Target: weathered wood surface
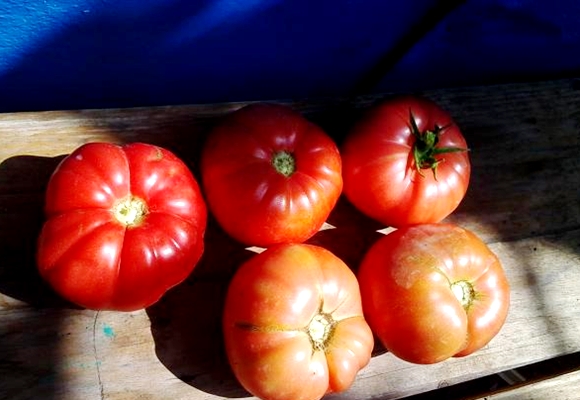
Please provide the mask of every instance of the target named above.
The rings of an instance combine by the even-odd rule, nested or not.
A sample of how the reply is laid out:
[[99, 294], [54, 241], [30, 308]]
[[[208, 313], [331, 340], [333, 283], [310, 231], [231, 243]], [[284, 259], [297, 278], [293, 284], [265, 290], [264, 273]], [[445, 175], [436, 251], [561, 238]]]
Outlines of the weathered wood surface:
[[[226, 104], [115, 110], [62, 111], [35, 113], [0, 114], [0, 399], [206, 399], [248, 396], [230, 373], [221, 344], [220, 315], [227, 284], [238, 264], [253, 254], [228, 238], [210, 221], [203, 260], [187, 281], [168, 292], [160, 302], [146, 310], [130, 313], [100, 312], [78, 309], [62, 301], [45, 286], [36, 273], [34, 261], [35, 242], [42, 222], [43, 192], [48, 178], [62, 156], [88, 141], [143, 141], [168, 147], [189, 163], [195, 173], [200, 146], [208, 129], [224, 115], [242, 104]], [[580, 83], [573, 80], [455, 89], [423, 93], [451, 111], [470, 145], [473, 168], [471, 185], [461, 207], [448, 219], [478, 233], [501, 258], [512, 286], [511, 310], [504, 328], [489, 345], [474, 355], [427, 366], [411, 365], [387, 353], [377, 353], [348, 392], [328, 397], [349, 399], [398, 398], [571, 353], [580, 352], [580, 148]], [[366, 248], [377, 238], [380, 226], [364, 217], [342, 200], [328, 220], [335, 228], [319, 232], [310, 242], [325, 245], [355, 269]], [[385, 96], [370, 96], [353, 99], [325, 99], [290, 103], [339, 140], [362, 109]]]
[[558, 400], [577, 400], [580, 396], [580, 370], [571, 372], [527, 385], [511, 389], [511, 390], [488, 396], [486, 400], [539, 400], [543, 399]]

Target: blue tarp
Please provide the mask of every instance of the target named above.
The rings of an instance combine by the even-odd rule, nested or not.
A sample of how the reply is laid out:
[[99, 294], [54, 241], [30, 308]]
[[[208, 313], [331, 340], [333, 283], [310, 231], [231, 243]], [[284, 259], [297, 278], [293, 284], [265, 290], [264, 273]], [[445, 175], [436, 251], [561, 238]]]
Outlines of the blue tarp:
[[456, 1], [414, 0], [403, 1], [372, 0], [67, 0], [21, 1], [0, 0], [0, 112], [34, 110], [117, 107], [254, 100], [287, 99], [380, 92], [405, 92], [455, 86], [557, 78], [577, 75], [580, 69], [580, 2], [573, 0], [478, 0]]

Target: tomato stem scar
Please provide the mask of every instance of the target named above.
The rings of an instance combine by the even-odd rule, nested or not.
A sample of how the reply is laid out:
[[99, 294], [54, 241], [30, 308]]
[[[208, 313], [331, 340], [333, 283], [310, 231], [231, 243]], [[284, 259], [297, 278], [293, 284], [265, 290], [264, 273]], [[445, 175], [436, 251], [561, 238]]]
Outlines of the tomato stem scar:
[[118, 222], [127, 227], [131, 227], [138, 226], [143, 221], [144, 217], [147, 213], [146, 203], [140, 198], [129, 196], [115, 204], [112, 211]]
[[288, 177], [294, 173], [296, 168], [295, 164], [295, 159], [293, 155], [289, 152], [285, 151], [281, 151], [274, 154], [272, 158], [272, 164], [277, 172], [287, 177]]
[[323, 313], [319, 313], [313, 317], [309, 324], [307, 328], [307, 332], [315, 350], [320, 351], [325, 350], [328, 341], [334, 328], [335, 322], [330, 314]]
[[463, 307], [466, 311], [472, 304], [475, 297], [475, 291], [472, 284], [464, 280], [458, 281], [451, 284], [451, 289], [455, 296], [459, 301]]

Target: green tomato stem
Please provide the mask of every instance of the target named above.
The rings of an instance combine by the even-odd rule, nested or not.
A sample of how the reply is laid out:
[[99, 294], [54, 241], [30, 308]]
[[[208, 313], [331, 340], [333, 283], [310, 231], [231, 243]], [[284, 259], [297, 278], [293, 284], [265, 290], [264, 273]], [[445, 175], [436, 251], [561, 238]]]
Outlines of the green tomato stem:
[[422, 169], [431, 169], [435, 180], [437, 180], [437, 169], [440, 163], [444, 161], [444, 158], [436, 158], [437, 155], [448, 153], [469, 151], [467, 148], [447, 147], [437, 147], [441, 135], [449, 126], [442, 127], [435, 125], [434, 129], [421, 132], [418, 127], [414, 116], [410, 110], [410, 123], [412, 132], [415, 137], [415, 142], [413, 146], [413, 154], [415, 167], [419, 174], [423, 177]]

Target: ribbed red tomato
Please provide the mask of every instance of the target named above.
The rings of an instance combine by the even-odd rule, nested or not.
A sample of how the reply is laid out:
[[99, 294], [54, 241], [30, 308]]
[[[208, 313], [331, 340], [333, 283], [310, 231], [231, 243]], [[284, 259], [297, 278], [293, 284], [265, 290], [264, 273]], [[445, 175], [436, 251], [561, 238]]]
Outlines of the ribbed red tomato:
[[236, 273], [229, 287], [226, 299], [223, 322], [226, 351], [233, 370], [240, 383], [252, 394], [266, 400], [315, 400], [330, 392], [344, 391], [351, 385], [360, 369], [369, 362], [374, 343], [373, 335], [363, 316], [359, 288], [355, 275], [339, 258], [329, 251], [321, 247], [303, 244], [279, 244], [271, 247], [247, 261]]
[[348, 200], [363, 213], [389, 226], [397, 227], [414, 224], [440, 222], [458, 207], [468, 188], [471, 168], [465, 139], [450, 115], [429, 99], [413, 97], [398, 97], [375, 105], [357, 122], [341, 147], [343, 164], [344, 192]]
[[396, 356], [414, 363], [435, 363], [453, 356], [463, 356], [473, 353], [488, 343], [500, 330], [507, 316], [510, 299], [509, 284], [498, 257], [472, 232], [451, 224], [423, 224], [399, 229], [378, 240], [370, 249], [363, 259], [358, 273], [365, 316], [371, 327], [384, 346]]
[[315, 234], [323, 224], [334, 207], [342, 191], [341, 158], [336, 144], [322, 129], [307, 120], [298, 112], [285, 105], [256, 103], [242, 108], [227, 116], [223, 122], [211, 132], [204, 147], [201, 162], [202, 181], [209, 208], [222, 228], [235, 239], [249, 245], [268, 246], [276, 243], [303, 242]]
[[72, 302], [90, 309], [134, 310], [146, 307], [157, 301], [168, 289], [184, 280], [191, 272], [201, 256], [204, 246], [203, 240], [207, 217], [206, 207], [197, 182], [185, 164], [169, 151], [152, 145], [137, 143], [122, 146], [106, 143], [90, 143], [80, 147], [62, 161], [53, 174], [47, 187], [45, 208], [47, 217], [38, 242], [37, 262], [40, 273], [57, 293]]

